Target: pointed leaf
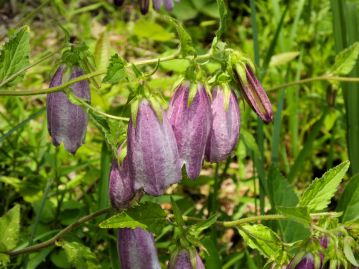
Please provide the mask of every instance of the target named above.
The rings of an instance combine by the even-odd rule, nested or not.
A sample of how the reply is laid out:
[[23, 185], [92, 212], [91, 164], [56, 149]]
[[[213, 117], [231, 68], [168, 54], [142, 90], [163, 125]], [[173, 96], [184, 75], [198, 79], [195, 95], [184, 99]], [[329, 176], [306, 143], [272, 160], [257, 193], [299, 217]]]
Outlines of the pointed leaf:
[[104, 221], [99, 224], [100, 228], [133, 228], [133, 229], [138, 227], [152, 232], [156, 234], [159, 234], [166, 223], [166, 214], [160, 205], [150, 202], [146, 202], [135, 207], [130, 208], [124, 212], [115, 215]]
[[[30, 51], [29, 40], [29, 27], [25, 26], [16, 32], [5, 44], [0, 52], [0, 87], [6, 87], [14, 85], [20, 77], [22, 72], [19, 72], [20, 71], [29, 64], [29, 55]], [[20, 74], [16, 75], [17, 72]]]
[[335, 59], [335, 63], [334, 64], [329, 72], [330, 74], [337, 75], [344, 75], [349, 74], [355, 65], [358, 57], [359, 51], [359, 42], [356, 42], [348, 48], [345, 49], [338, 54]]
[[247, 224], [239, 227], [239, 232], [245, 241], [248, 245], [250, 247], [259, 251], [262, 255], [266, 257], [272, 261], [276, 261], [281, 264], [284, 256], [285, 258], [285, 253], [283, 249], [282, 243], [279, 237], [274, 231], [267, 227], [263, 225], [259, 224], [251, 225]]
[[4, 215], [0, 218], [0, 251], [4, 251], [14, 249], [16, 246], [19, 238], [20, 224], [20, 205], [16, 205]]
[[311, 222], [311, 219], [309, 213], [308, 208], [304, 207], [278, 207], [278, 211], [290, 219], [296, 222], [309, 226]]
[[107, 69], [107, 73], [104, 78], [102, 82], [105, 83], [115, 84], [121, 81], [123, 81], [127, 79], [127, 75], [125, 67], [126, 67], [126, 63], [125, 62], [118, 54], [114, 54], [111, 58]]
[[324, 174], [320, 179], [316, 178], [312, 183], [305, 191], [302, 196], [299, 202], [299, 206], [304, 207], [308, 207], [310, 211], [318, 211], [326, 208], [336, 191], [338, 186], [345, 175], [350, 165], [349, 161], [346, 161], [335, 167], [331, 169]]

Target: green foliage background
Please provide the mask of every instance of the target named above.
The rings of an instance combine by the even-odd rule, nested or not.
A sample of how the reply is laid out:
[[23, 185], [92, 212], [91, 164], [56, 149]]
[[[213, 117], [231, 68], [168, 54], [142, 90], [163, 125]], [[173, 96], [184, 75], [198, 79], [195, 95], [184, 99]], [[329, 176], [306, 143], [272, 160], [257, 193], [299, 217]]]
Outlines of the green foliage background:
[[[206, 163], [200, 177], [195, 181], [185, 179], [161, 197], [143, 197], [147, 205], [161, 224], [156, 227], [156, 241], [162, 265], [169, 260], [174, 228], [165, 217], [164, 209], [171, 209], [171, 196], [184, 215], [204, 219], [212, 216], [221, 221], [231, 221], [260, 214], [281, 213], [290, 219], [243, 226], [240, 230], [213, 226], [214, 221], [193, 229], [193, 237], [201, 242], [208, 252], [201, 252], [208, 268], [263, 268], [268, 260], [288, 260], [299, 250], [293, 249], [289, 253], [273, 251], [282, 247], [277, 234], [288, 244], [300, 240], [307, 240], [309, 236], [310, 215], [324, 209], [343, 212], [341, 222], [357, 222], [359, 218], [359, 188], [356, 126], [356, 96], [350, 95], [359, 88], [357, 83], [341, 83], [337, 80], [317, 80], [278, 88], [277, 86], [304, 79], [327, 76], [358, 76], [358, 30], [351, 30], [357, 24], [358, 1], [305, 1], [254, 0], [250, 1], [226, 1], [229, 13], [227, 27], [222, 36], [230, 47], [249, 56], [257, 66], [257, 74], [268, 94], [275, 112], [274, 124], [263, 125], [247, 105], [241, 102], [241, 129], [240, 140], [232, 158], [218, 165]], [[47, 131], [45, 95], [28, 96], [0, 96], [0, 217], [0, 234], [6, 234], [0, 241], [0, 252], [23, 248], [44, 241], [83, 216], [108, 207], [108, 175], [115, 148], [106, 144], [118, 145], [126, 131], [126, 124], [115, 120], [105, 119], [92, 110], [85, 143], [73, 157], [61, 147], [57, 149], [52, 145]], [[0, 1], [0, 44], [5, 44], [9, 36], [16, 36], [3, 46], [0, 56], [0, 90], [15, 91], [46, 89], [53, 73], [60, 63], [64, 42], [70, 40], [87, 45], [98, 70], [105, 70], [110, 62], [118, 68], [122, 63], [115, 53], [128, 61], [165, 57], [176, 52], [180, 43], [175, 26], [163, 18], [167, 11], [141, 16], [136, 6], [128, 1], [119, 9], [108, 1], [57, 1]], [[66, 234], [56, 244], [34, 253], [13, 257], [0, 253], [0, 263], [8, 268], [119, 268], [116, 247], [116, 235], [113, 229], [101, 229], [98, 224], [106, 219], [104, 215], [86, 223]], [[218, 7], [216, 0], [181, 0], [169, 15], [179, 20], [193, 40], [193, 46], [203, 55], [208, 51], [219, 25]], [[98, 110], [121, 117], [130, 117], [128, 81], [122, 80], [124, 74], [109, 72], [91, 82], [92, 106]], [[173, 93], [175, 84], [188, 67], [188, 61], [178, 59], [160, 63], [149, 84], [157, 92], [162, 93], [164, 106]], [[102, 222], [101, 227], [139, 219], [134, 209]], [[143, 72], [150, 73], [157, 68], [154, 64], [143, 66]], [[254, 242], [249, 235], [258, 234], [263, 243]], [[336, 165], [321, 180], [311, 181]], [[30, 63], [31, 67], [19, 76], [11, 76], [27, 67]], [[99, 89], [93, 86], [104, 78], [104, 82]], [[217, 67], [210, 64], [206, 65], [210, 73]], [[346, 37], [339, 37], [345, 27]], [[351, 163], [350, 173], [345, 174], [349, 166], [348, 159]], [[155, 226], [145, 221], [140, 225]], [[206, 231], [200, 236], [198, 230]], [[183, 45], [187, 36], [182, 36]], [[141, 226], [130, 222], [135, 227]]]

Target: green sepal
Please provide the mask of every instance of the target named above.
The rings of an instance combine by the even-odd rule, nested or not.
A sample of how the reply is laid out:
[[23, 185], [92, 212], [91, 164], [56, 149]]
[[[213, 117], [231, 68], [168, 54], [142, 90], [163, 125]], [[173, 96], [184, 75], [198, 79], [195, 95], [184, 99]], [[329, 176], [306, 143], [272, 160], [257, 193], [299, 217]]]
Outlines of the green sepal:
[[133, 124], [134, 128], [136, 128], [137, 120], [138, 109], [140, 104], [140, 101], [142, 101], [138, 98], [134, 98], [131, 102], [131, 112], [132, 126]]
[[160, 122], [162, 123], [163, 119], [163, 110], [157, 97], [152, 95], [152, 96], [149, 97], [148, 100], [149, 101], [151, 106]]
[[187, 104], [189, 108], [190, 107], [194, 98], [195, 97], [197, 93], [198, 87], [197, 83], [192, 83], [190, 84], [189, 93], [188, 100]]

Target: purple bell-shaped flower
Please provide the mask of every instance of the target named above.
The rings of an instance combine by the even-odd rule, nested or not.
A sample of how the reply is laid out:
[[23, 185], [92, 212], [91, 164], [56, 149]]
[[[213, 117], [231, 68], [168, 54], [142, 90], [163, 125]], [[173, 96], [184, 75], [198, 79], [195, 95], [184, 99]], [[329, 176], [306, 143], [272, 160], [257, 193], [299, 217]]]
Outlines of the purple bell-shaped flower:
[[[252, 69], [249, 64], [246, 64], [244, 68], [244, 72], [241, 72], [242, 65], [236, 65], [235, 72], [239, 81], [241, 94], [254, 111], [265, 123], [269, 123], [273, 120], [273, 116], [272, 107], [269, 99], [261, 84], [256, 77]], [[246, 77], [241, 79], [241, 75]]]
[[121, 269], [161, 269], [158, 257], [154, 239], [151, 233], [147, 232], [140, 228], [133, 229], [127, 228], [118, 229], [118, 254], [120, 259]]
[[212, 120], [210, 101], [209, 97], [205, 89], [202, 85], [198, 85], [196, 92], [191, 103], [189, 105], [189, 100], [190, 88], [188, 83], [184, 83], [178, 87], [171, 100], [167, 113], [175, 134], [180, 157], [182, 164], [185, 164], [188, 177], [194, 179], [199, 176], [203, 161], [207, 141], [210, 133]]
[[[192, 264], [190, 252], [182, 248], [175, 256], [170, 262], [168, 268], [169, 269], [205, 269], [205, 267], [200, 257], [197, 252], [196, 252], [194, 256], [192, 257], [196, 259]], [[196, 266], [195, 268], [193, 265], [194, 263]]]
[[166, 115], [162, 112], [162, 120], [158, 118], [155, 112], [148, 101], [142, 101], [139, 106], [135, 125], [130, 121], [128, 128], [128, 150], [127, 154], [128, 158], [130, 174], [134, 181], [135, 191], [143, 188], [146, 193], [153, 195], [161, 195], [169, 185], [179, 182], [181, 178], [181, 166], [176, 141], [175, 136]]
[[206, 148], [206, 160], [213, 162], [219, 162], [225, 160], [231, 153], [235, 147], [238, 141], [240, 125], [240, 112], [237, 98], [234, 92], [230, 90], [229, 91], [228, 101], [225, 100], [225, 91], [218, 87], [213, 90], [213, 99], [211, 107], [212, 111], [212, 125]]
[[[47, 95], [47, 108], [48, 130], [55, 146], [59, 146], [63, 142], [66, 150], [71, 153], [74, 154], [84, 141], [88, 120], [87, 113], [79, 106], [71, 103], [65, 93], [61, 91], [57, 92], [54, 92]], [[73, 84], [70, 87], [76, 96], [90, 102], [90, 91], [88, 82], [85, 80]], [[57, 70], [50, 83], [49, 88], [59, 86], [63, 83], [63, 78], [66, 66], [62, 64]], [[71, 73], [70, 80], [83, 75], [82, 69], [76, 66], [72, 68]]]
[[169, 11], [171, 11], [173, 9], [174, 5], [174, 1], [172, 0], [153, 0], [153, 7], [155, 10], [159, 10], [162, 4], [164, 4], [165, 8]]
[[[128, 162], [127, 155], [119, 167], [117, 159], [113, 160], [111, 169], [110, 173], [109, 190], [109, 194], [110, 200], [112, 207], [119, 209], [125, 207], [128, 202], [135, 196], [134, 186], [134, 182], [130, 176], [129, 171]], [[119, 154], [120, 156], [121, 146], [119, 150]]]
[[140, 10], [143, 15], [147, 14], [147, 13], [149, 9], [149, 0], [138, 0], [140, 8]]

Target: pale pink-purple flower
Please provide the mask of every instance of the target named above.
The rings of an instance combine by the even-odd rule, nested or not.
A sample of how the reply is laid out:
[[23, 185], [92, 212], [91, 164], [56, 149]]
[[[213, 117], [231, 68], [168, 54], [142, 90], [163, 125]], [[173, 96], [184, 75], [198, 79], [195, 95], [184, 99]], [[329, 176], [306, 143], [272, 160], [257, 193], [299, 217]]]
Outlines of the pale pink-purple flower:
[[[134, 182], [132, 178], [129, 173], [128, 160], [127, 155], [119, 167], [118, 161], [116, 158], [113, 160], [111, 169], [110, 173], [109, 188], [109, 194], [110, 200], [112, 207], [119, 209], [124, 207], [135, 195], [134, 186]], [[119, 150], [119, 154], [120, 156], [121, 146]]]
[[191, 103], [189, 105], [189, 95], [190, 89], [188, 83], [184, 83], [178, 87], [170, 102], [167, 114], [175, 134], [181, 162], [185, 165], [188, 177], [194, 179], [198, 177], [203, 163], [206, 145], [211, 128], [212, 119], [210, 101], [209, 97], [203, 85], [198, 85], [195, 95]]
[[[74, 154], [81, 145], [83, 144], [85, 137], [88, 120], [87, 113], [79, 106], [71, 103], [65, 93], [61, 91], [57, 92], [54, 92], [47, 95], [47, 108], [48, 130], [54, 145], [58, 146], [63, 142], [66, 150], [71, 153]], [[88, 81], [84, 80], [71, 85], [70, 87], [75, 95], [87, 101], [90, 101], [90, 93]], [[63, 82], [63, 78], [66, 66], [62, 65], [58, 69], [53, 77], [49, 87], [53, 87], [60, 86]], [[70, 80], [83, 75], [82, 69], [76, 66], [72, 68], [71, 73]]]
[[211, 131], [207, 142], [206, 151], [206, 160], [213, 162], [219, 162], [225, 160], [231, 153], [234, 149], [238, 141], [240, 125], [240, 112], [237, 98], [234, 92], [230, 91], [228, 103], [228, 107], [225, 107], [225, 98], [223, 89], [216, 87], [213, 92], [212, 96], [213, 100], [211, 105], [212, 117], [212, 122]]
[[121, 269], [161, 269], [154, 240], [152, 234], [140, 228], [133, 229], [127, 228], [118, 229], [118, 254], [120, 259]]
[[240, 77], [240, 72], [236, 71], [238, 82], [239, 80], [241, 94], [250, 106], [254, 111], [265, 123], [269, 123], [273, 120], [273, 116], [272, 107], [269, 99], [261, 84], [255, 75], [251, 67], [247, 64], [245, 67], [245, 71], [246, 81]]
[[143, 188], [146, 193], [153, 195], [161, 195], [168, 186], [181, 180], [181, 166], [175, 136], [170, 124], [165, 114], [163, 113], [162, 121], [158, 117], [148, 101], [143, 100], [140, 104], [138, 110], [136, 123], [135, 127], [131, 120], [128, 127], [128, 150], [127, 154], [128, 158], [130, 175], [133, 179], [135, 183], [135, 191]]

